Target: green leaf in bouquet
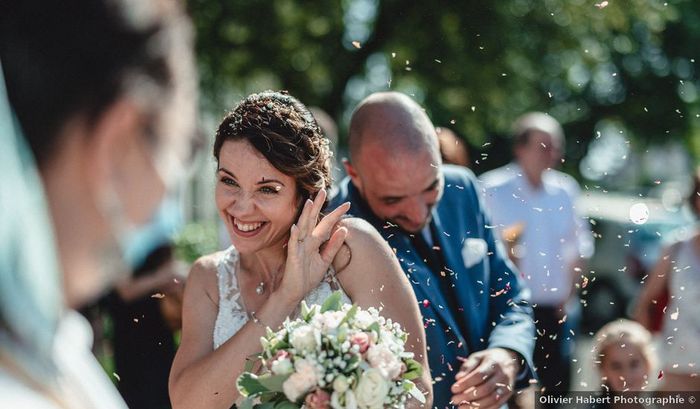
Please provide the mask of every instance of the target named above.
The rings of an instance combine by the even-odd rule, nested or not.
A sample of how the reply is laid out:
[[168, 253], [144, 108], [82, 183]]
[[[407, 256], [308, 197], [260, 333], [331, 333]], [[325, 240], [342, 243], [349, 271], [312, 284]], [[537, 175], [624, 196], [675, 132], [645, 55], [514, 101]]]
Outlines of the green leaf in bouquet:
[[253, 407], [256, 409], [300, 409], [300, 405], [289, 401], [285, 397], [281, 397], [278, 395], [275, 399], [262, 403], [258, 404]]
[[246, 358], [246, 362], [244, 368], [244, 372], [252, 372], [253, 366], [254, 368], [255, 363], [259, 361], [261, 357], [261, 355], [257, 353], [251, 355]]
[[269, 392], [269, 389], [261, 383], [258, 376], [249, 372], [245, 372], [241, 374], [237, 380], [237, 385], [238, 389], [242, 396], [246, 397], [253, 396], [266, 392]]
[[409, 380], [415, 379], [421, 376], [423, 371], [422, 365], [414, 359], [408, 359], [404, 361], [407, 368], [406, 372], [402, 376], [402, 378]]
[[359, 365], [361, 361], [359, 356], [357, 355], [353, 355], [347, 362], [346, 366], [344, 370], [347, 372], [354, 371]]
[[304, 321], [308, 322], [310, 320], [312, 311], [306, 303], [305, 300], [302, 300], [301, 305], [301, 317]]
[[338, 328], [337, 337], [338, 343], [342, 343], [347, 339], [348, 327], [346, 324], [341, 324]]
[[381, 332], [380, 326], [378, 322], [374, 322], [368, 326], [367, 329], [372, 331], [376, 333], [377, 336], [379, 336]]
[[321, 307], [321, 313], [328, 311], [339, 311], [342, 306], [342, 293], [339, 291], [334, 291], [323, 303]]
[[354, 319], [357, 313], [358, 309], [357, 305], [353, 304], [351, 308], [348, 311], [343, 319], [341, 320], [340, 325], [347, 323]]
[[282, 340], [276, 339], [275, 343], [271, 347], [270, 351], [273, 356], [277, 351], [282, 350], [289, 349], [291, 345], [286, 341]]
[[411, 387], [408, 391], [409, 394], [419, 402], [421, 403], [425, 403], [426, 402], [424, 394], [418, 389], [416, 385], [411, 382]]
[[274, 409], [299, 409], [300, 407], [299, 405], [289, 401], [285, 399], [276, 403], [274, 406]]
[[247, 397], [238, 405], [237, 406], [238, 409], [253, 409], [254, 407], [254, 398], [252, 397]]
[[258, 377], [258, 382], [263, 386], [269, 391], [274, 392], [283, 392], [282, 385], [287, 379], [291, 374], [285, 375], [265, 375]]

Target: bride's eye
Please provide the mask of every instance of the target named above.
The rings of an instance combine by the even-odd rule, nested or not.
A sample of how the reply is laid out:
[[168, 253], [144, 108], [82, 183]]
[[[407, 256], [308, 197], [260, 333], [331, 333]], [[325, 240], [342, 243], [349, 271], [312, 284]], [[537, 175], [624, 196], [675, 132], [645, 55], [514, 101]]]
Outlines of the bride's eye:
[[264, 186], [260, 188], [260, 192], [264, 193], [265, 194], [276, 194], [278, 193], [280, 189], [278, 187], [268, 186]]
[[232, 179], [228, 177], [225, 176], [220, 178], [220, 181], [227, 186], [234, 187], [238, 187], [238, 184]]

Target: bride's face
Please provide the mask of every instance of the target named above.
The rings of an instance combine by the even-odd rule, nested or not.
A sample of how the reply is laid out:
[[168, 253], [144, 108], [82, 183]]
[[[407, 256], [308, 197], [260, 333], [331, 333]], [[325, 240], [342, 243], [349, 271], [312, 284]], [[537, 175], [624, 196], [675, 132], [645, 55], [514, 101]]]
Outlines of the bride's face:
[[262, 154], [246, 141], [227, 141], [222, 146], [219, 157], [219, 166], [217, 170], [216, 203], [219, 214], [225, 224], [233, 244], [240, 253], [250, 253], [273, 246], [282, 246], [287, 241], [290, 229], [295, 220], [300, 201], [296, 191], [297, 187], [294, 178], [284, 174], [271, 165]]

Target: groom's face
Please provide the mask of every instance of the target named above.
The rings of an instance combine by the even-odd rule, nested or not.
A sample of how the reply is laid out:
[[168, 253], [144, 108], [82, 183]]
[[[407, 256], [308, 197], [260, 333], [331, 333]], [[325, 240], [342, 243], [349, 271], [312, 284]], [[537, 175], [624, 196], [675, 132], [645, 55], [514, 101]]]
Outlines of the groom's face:
[[443, 178], [440, 169], [441, 160], [429, 151], [410, 153], [392, 154], [383, 150], [369, 146], [362, 149], [357, 166], [347, 162], [346, 166], [352, 180], [375, 215], [382, 219], [398, 225], [404, 230], [413, 233], [418, 232], [431, 220], [431, 212], [440, 199], [443, 191]]

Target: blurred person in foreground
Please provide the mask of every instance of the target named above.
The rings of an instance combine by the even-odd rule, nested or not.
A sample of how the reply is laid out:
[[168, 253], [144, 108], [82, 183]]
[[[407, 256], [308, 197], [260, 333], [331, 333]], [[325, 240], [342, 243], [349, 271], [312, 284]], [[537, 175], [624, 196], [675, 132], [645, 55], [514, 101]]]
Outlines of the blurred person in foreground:
[[[639, 296], [634, 315], [635, 319], [647, 328], [652, 330], [654, 306], [667, 290], [669, 295], [668, 304], [664, 311], [661, 335], [662, 343], [661, 350], [662, 368], [660, 389], [664, 391], [700, 391], [700, 308], [697, 303], [700, 298], [700, 231], [696, 225], [686, 237], [679, 240], [664, 249], [655, 267], [651, 270]], [[692, 187], [688, 200], [691, 209], [696, 218], [700, 215], [700, 168], [692, 178]]]
[[[309, 305], [320, 304], [335, 291], [341, 291], [343, 303], [382, 308], [382, 315], [401, 325], [410, 334], [405, 346], [426, 369], [426, 345], [414, 294], [393, 253], [376, 231], [363, 220], [342, 217], [349, 208], [347, 203], [321, 217], [327, 203], [326, 189], [331, 184], [330, 151], [316, 120], [301, 102], [286, 93], [266, 91], [245, 98], [226, 115], [217, 129], [213, 152], [216, 163], [215, 203], [232, 243], [228, 249], [201, 257], [193, 266], [187, 282], [184, 300], [182, 340], [170, 373], [170, 393], [174, 409], [228, 409], [241, 397], [235, 381], [244, 371], [249, 357], [261, 351], [260, 338], [266, 334], [266, 328], [278, 328], [287, 317], [298, 318], [302, 299]], [[334, 391], [333, 396], [351, 407], [353, 401], [362, 407], [368, 397], [355, 390]], [[309, 390], [309, 385], [296, 383], [297, 376], [284, 384], [286, 397], [295, 402]], [[430, 407], [431, 380], [427, 368], [415, 383], [427, 394], [425, 407]], [[421, 404], [412, 399], [407, 406], [413, 409]]]
[[196, 88], [190, 23], [175, 1], [104, 1], [88, 0], [65, 2], [25, 0], [4, 2], [0, 11], [0, 62], [4, 79], [0, 88], [0, 169], [3, 175], [0, 194], [0, 408], [126, 408], [124, 403], [90, 351], [90, 326], [74, 310], [90, 302], [124, 276], [140, 261], [133, 257], [140, 251], [148, 252], [151, 243], [142, 239], [144, 233], [162, 229], [154, 220], [168, 192], [174, 188], [189, 157], [195, 119]]
[[434, 384], [434, 406], [438, 408], [477, 406], [483, 409], [500, 407], [519, 389], [527, 386], [533, 373], [531, 361], [534, 333], [527, 291], [523, 286], [518, 274], [495, 240], [476, 188], [476, 178], [464, 167], [442, 165], [435, 128], [421, 107], [406, 95], [395, 92], [374, 93], [360, 103], [352, 115], [349, 138], [350, 160], [344, 163], [349, 177], [341, 182], [339, 195], [331, 205], [338, 205], [347, 199], [352, 203], [351, 213], [370, 222], [392, 247], [413, 287], [422, 314], [428, 347], [429, 362]]
[[534, 112], [523, 115], [514, 123], [514, 162], [481, 175], [485, 200], [493, 222], [503, 241], [510, 240], [508, 231], [517, 227], [518, 245], [512, 246], [513, 254], [524, 277], [532, 292], [532, 301], [538, 334], [534, 357], [540, 383], [548, 391], [568, 391], [570, 384], [572, 341], [567, 322], [567, 304], [576, 297], [577, 277], [586, 259], [590, 257], [593, 249], [591, 235], [575, 212], [572, 184], [565, 177], [551, 169], [560, 160], [564, 139], [564, 133], [559, 123], [552, 117], [543, 113]]

